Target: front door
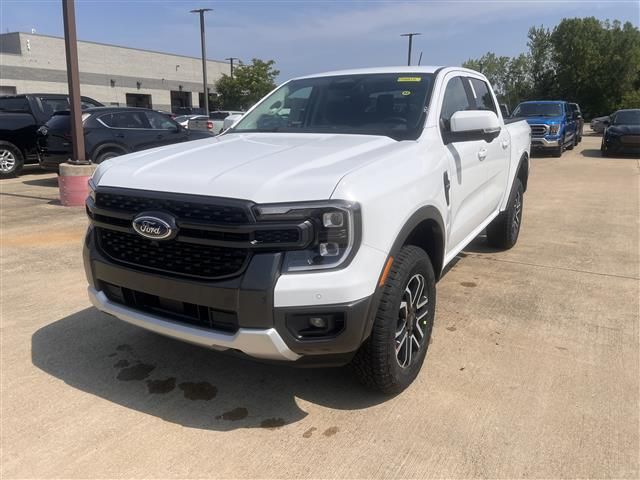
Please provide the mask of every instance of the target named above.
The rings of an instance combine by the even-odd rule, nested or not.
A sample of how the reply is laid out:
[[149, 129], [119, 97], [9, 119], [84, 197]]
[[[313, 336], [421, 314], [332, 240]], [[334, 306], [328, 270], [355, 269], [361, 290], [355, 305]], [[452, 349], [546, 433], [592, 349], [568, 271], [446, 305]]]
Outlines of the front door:
[[487, 180], [487, 175], [485, 163], [488, 153], [485, 140], [476, 140], [447, 142], [447, 134], [450, 130], [450, 119], [454, 112], [475, 109], [472, 95], [467, 79], [460, 76], [451, 76], [447, 82], [439, 118], [440, 128], [446, 154], [449, 160], [449, 169], [442, 181], [448, 186], [448, 200], [449, 216], [447, 222], [449, 226], [449, 239], [447, 243], [450, 251], [454, 249], [470, 235], [476, 227], [482, 223], [491, 213], [487, 205], [485, 189]]

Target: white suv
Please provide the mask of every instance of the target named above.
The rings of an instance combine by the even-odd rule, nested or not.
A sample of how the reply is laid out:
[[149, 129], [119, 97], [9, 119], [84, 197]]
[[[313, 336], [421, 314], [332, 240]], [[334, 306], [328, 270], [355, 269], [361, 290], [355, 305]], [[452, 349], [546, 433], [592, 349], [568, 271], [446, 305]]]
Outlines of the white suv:
[[336, 365], [351, 363], [367, 384], [386, 393], [402, 390], [416, 377], [425, 357], [434, 320], [436, 283], [446, 265], [486, 227], [489, 244], [510, 249], [518, 238], [529, 169], [530, 127], [523, 121], [505, 124], [490, 86], [482, 74], [461, 68], [401, 67], [334, 72], [291, 80], [267, 96], [221, 136], [122, 156], [102, 163], [92, 178], [87, 210], [91, 221], [83, 251], [90, 298], [98, 309], [149, 330], [200, 345], [293, 364]]

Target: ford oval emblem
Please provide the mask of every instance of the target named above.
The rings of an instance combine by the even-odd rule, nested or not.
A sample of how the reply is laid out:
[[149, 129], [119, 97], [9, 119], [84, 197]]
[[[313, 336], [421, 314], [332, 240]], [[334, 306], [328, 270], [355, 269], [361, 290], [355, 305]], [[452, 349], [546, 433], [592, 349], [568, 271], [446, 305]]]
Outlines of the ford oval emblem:
[[175, 220], [171, 217], [165, 215], [147, 214], [142, 214], [133, 219], [132, 225], [133, 229], [140, 235], [146, 238], [154, 240], [164, 240], [172, 238], [176, 235], [177, 231], [175, 224]]

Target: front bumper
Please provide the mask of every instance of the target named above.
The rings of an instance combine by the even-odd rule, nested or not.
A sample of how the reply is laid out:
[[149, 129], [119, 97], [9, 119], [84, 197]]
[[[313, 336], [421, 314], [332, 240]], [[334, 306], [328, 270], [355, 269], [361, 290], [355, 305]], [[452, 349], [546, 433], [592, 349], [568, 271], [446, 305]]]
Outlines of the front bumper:
[[608, 137], [604, 139], [604, 142], [607, 150], [612, 153], [637, 155], [640, 154], [640, 140], [638, 140], [636, 135], [631, 136], [622, 136]]
[[[328, 272], [294, 276], [300, 292], [297, 304], [289, 275], [280, 275], [282, 254], [274, 253], [255, 254], [244, 273], [239, 277], [209, 282], [168, 276], [139, 270], [115, 263], [99, 250], [94, 239], [94, 229], [89, 227], [83, 252], [85, 270], [89, 286], [89, 297], [96, 308], [129, 323], [169, 337], [218, 350], [235, 350], [259, 359], [309, 365], [337, 365], [347, 363], [369, 334], [375, 313], [376, 302], [373, 294], [357, 297], [363, 291], [344, 282], [342, 292], [350, 291], [358, 300], [333, 303], [333, 290], [322, 290], [322, 282], [340, 281], [337, 276], [344, 272]], [[233, 316], [237, 322], [237, 330], [226, 331], [185, 321], [178, 315], [166, 315], [162, 310], [146, 308], [125, 301], [125, 296], [114, 298], [113, 287], [174, 305], [207, 310]], [[340, 317], [342, 328], [321, 338], [302, 338], [292, 327], [289, 319], [301, 315], [314, 316], [323, 315]], [[347, 270], [355, 269], [343, 278], [354, 278], [354, 273], [363, 273], [358, 265], [370, 263], [368, 258], [359, 259], [360, 251]], [[285, 302], [276, 303], [278, 287], [282, 283], [281, 296]], [[325, 303], [321, 294], [309, 295], [314, 288], [316, 292], [327, 292]], [[364, 283], [361, 276], [355, 275], [359, 282]]]
[[531, 148], [536, 149], [557, 148], [560, 144], [560, 139], [549, 139], [542, 137], [532, 137], [531, 142]]

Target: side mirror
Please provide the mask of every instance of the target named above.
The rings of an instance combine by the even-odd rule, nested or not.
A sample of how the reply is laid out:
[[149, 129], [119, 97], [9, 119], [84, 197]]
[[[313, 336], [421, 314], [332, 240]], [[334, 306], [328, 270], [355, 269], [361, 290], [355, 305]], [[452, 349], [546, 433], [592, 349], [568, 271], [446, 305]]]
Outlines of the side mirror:
[[602, 124], [607, 126], [610, 125], [610, 120], [606, 119], [608, 120], [604, 120], [603, 119]]
[[490, 142], [499, 135], [501, 128], [497, 115], [493, 111], [475, 110], [469, 111], [459, 111], [454, 113], [450, 120], [450, 131], [447, 135], [448, 139], [447, 143], [454, 142], [482, 140]]
[[223, 124], [223, 131], [234, 126], [242, 117], [244, 115], [238, 114], [231, 114], [233, 115], [229, 115], [224, 119]]

